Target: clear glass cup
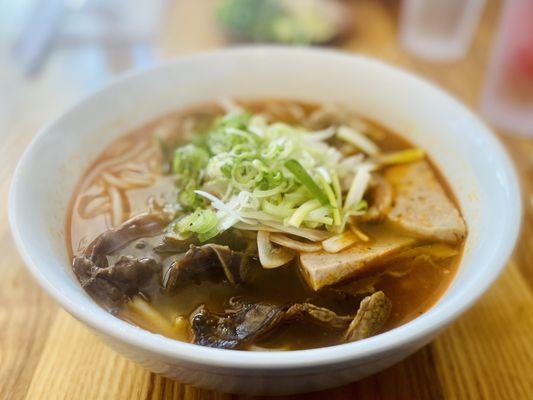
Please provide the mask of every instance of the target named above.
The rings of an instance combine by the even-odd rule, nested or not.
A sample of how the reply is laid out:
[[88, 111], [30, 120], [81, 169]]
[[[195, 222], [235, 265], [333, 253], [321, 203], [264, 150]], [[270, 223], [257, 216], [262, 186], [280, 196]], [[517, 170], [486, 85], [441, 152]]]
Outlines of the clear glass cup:
[[490, 61], [484, 90], [481, 101], [482, 112], [489, 121], [509, 132], [533, 136], [533, 0], [506, 0], [496, 36]]
[[477, 26], [485, 4], [485, 0], [404, 0], [400, 20], [400, 28], [399, 35], [402, 46], [409, 52], [418, 57], [432, 61], [450, 61], [458, 59], [464, 56], [468, 50], [475, 30]]

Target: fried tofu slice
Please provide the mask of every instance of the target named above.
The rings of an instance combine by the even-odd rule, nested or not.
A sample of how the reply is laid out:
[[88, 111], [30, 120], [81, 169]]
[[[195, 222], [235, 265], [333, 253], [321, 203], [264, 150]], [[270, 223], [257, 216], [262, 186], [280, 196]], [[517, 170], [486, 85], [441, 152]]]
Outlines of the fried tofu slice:
[[318, 290], [323, 287], [341, 282], [348, 279], [359, 277], [368, 273], [377, 268], [384, 261], [416, 243], [416, 239], [405, 236], [401, 236], [392, 232], [384, 232], [375, 237], [369, 242], [359, 242], [346, 249], [336, 253], [329, 253], [323, 250], [311, 253], [301, 253], [300, 258], [300, 268], [303, 276], [310, 287], [314, 290]]
[[390, 167], [385, 173], [385, 178], [392, 184], [395, 195], [392, 207], [386, 218], [399, 228], [412, 235], [422, 239], [456, 243], [463, 239], [467, 233], [465, 223], [456, 206], [448, 197], [427, 161], [422, 161]]

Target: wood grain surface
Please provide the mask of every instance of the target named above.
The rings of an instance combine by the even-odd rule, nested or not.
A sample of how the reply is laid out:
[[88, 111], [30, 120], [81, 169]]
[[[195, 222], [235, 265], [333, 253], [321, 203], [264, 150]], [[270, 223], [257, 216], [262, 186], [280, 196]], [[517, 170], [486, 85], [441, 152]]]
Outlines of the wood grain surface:
[[[248, 397], [221, 394], [186, 386], [150, 373], [106, 347], [83, 326], [55, 304], [30, 277], [14, 247], [7, 224], [7, 194], [12, 171], [25, 146], [40, 127], [84, 92], [84, 86], [66, 83], [62, 72], [67, 68], [78, 83], [87, 79], [61, 63], [61, 57], [57, 55], [37, 82], [17, 81], [17, 89], [0, 109], [0, 255], [0, 399], [223, 399]], [[499, 279], [480, 301], [429, 345], [396, 366], [361, 381], [336, 389], [290, 398], [366, 399], [533, 399], [533, 140], [500, 135], [515, 160], [521, 176], [524, 200], [524, 216], [522, 233], [513, 258]], [[365, 53], [415, 72], [445, 88], [473, 108], [477, 107], [500, 5], [499, 1], [489, 1], [470, 52], [463, 60], [449, 64], [432, 64], [413, 59], [399, 48], [396, 37], [398, 3], [394, 1], [363, 0], [353, 2], [354, 30], [341, 46], [348, 51]], [[158, 54], [163, 58], [222, 46], [227, 44], [214, 26], [212, 17], [213, 1], [207, 0], [171, 2], [158, 44]], [[1, 90], [13, 90], [15, 83], [4, 81]], [[5, 79], [0, 67], [0, 79]]]

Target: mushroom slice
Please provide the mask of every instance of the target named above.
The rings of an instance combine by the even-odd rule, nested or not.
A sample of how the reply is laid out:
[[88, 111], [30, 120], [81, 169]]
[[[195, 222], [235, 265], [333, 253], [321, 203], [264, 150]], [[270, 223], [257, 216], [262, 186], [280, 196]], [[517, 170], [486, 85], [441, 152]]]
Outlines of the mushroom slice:
[[279, 233], [271, 233], [269, 239], [271, 242], [287, 248], [301, 252], [313, 252], [318, 251], [322, 249], [321, 243], [315, 243], [305, 242], [293, 239], [283, 234]]
[[261, 265], [266, 269], [273, 269], [284, 265], [291, 261], [295, 257], [295, 253], [285, 248], [275, 248], [270, 241], [270, 233], [266, 231], [258, 231], [257, 237], [258, 253]]
[[322, 246], [325, 251], [329, 253], [337, 253], [350, 246], [357, 242], [358, 238], [355, 233], [354, 234], [351, 230], [347, 230], [342, 233], [331, 237], [327, 239], [322, 242]]

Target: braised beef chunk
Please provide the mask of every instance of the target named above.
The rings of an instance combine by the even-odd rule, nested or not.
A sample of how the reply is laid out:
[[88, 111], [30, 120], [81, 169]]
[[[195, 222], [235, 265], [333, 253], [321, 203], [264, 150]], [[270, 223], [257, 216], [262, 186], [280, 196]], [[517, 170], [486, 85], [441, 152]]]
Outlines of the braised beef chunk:
[[218, 260], [215, 253], [209, 248], [205, 248], [193, 245], [192, 244], [184, 256], [179, 258], [171, 263], [168, 275], [168, 279], [166, 285], [167, 289], [172, 290], [176, 289], [181, 283], [189, 282], [191, 281], [197, 284], [205, 280], [212, 280], [213, 271], [217, 271], [217, 264]]
[[389, 317], [392, 306], [391, 302], [381, 290], [367, 297], [361, 302], [358, 312], [351, 323], [345, 335], [346, 340], [350, 342], [367, 338], [377, 333], [384, 325]]
[[347, 283], [324, 287], [319, 293], [325, 296], [336, 299], [338, 301], [348, 302], [352, 304], [355, 302], [360, 302], [363, 298], [372, 294], [377, 291], [375, 287], [376, 283], [380, 280], [379, 276], [373, 275], [372, 276], [360, 279], [353, 280]]
[[125, 222], [117, 228], [106, 231], [96, 238], [85, 250], [84, 254], [94, 262], [101, 268], [107, 267], [107, 260], [106, 256], [122, 248], [131, 242], [140, 238], [154, 236], [162, 232], [168, 222], [159, 214], [144, 214], [133, 218]]
[[350, 323], [353, 317], [347, 316], [340, 316], [331, 310], [308, 303], [297, 303], [287, 309], [285, 316], [285, 321], [298, 320], [305, 320], [330, 328], [346, 328]]
[[100, 269], [89, 259], [83, 256], [79, 256], [74, 259], [73, 266], [73, 270], [79, 280], [81, 285], [95, 300], [109, 311], [116, 312], [120, 306], [128, 299], [125, 293], [112, 283], [102, 278], [98, 278], [98, 272]]
[[194, 343], [210, 347], [231, 349], [251, 342], [255, 340], [269, 332], [280, 323], [284, 315], [284, 311], [279, 307], [270, 304], [260, 303], [241, 304], [238, 309], [232, 310], [225, 314], [219, 314], [210, 312], [203, 306], [193, 313], [191, 320], [191, 325], [194, 337]]
[[139, 258], [128, 256], [120, 256], [113, 264], [109, 266], [109, 256], [137, 239], [160, 234], [165, 224], [163, 218], [155, 214], [146, 214], [127, 221], [116, 229], [106, 231], [95, 239], [87, 248], [82, 255], [74, 258], [73, 265], [73, 270], [82, 286], [90, 293], [92, 297], [111, 311], [116, 311], [129, 298], [137, 294], [141, 293], [149, 297], [161, 287], [162, 275], [162, 265], [151, 258], [145, 257]]
[[341, 316], [326, 308], [316, 306], [310, 303], [297, 303], [290, 306], [278, 306], [262, 302], [253, 303], [234, 301], [231, 309], [222, 314], [211, 312], [203, 305], [191, 315], [191, 325], [194, 337], [194, 342], [205, 346], [221, 348], [234, 348], [243, 346], [269, 334], [282, 324], [300, 321], [310, 322], [327, 329], [346, 329], [353, 320], [353, 316]]
[[146, 258], [138, 259], [126, 256], [122, 256], [113, 266], [108, 268], [99, 270], [97, 275], [114, 283], [125, 293], [130, 296], [140, 292], [151, 292], [160, 287], [161, 281], [161, 265], [157, 263], [151, 258]]
[[129, 298], [139, 293], [149, 296], [159, 288], [161, 283], [161, 265], [150, 259], [138, 259], [123, 256], [112, 266], [105, 268], [99, 268], [87, 257], [82, 256], [74, 258], [73, 269], [81, 284], [91, 295], [94, 298], [109, 309], [115, 311]]
[[[206, 242], [208, 244], [216, 244], [228, 247], [235, 251], [250, 252], [249, 248], [250, 240], [246, 239], [241, 232], [235, 229], [230, 229], [223, 232]], [[180, 240], [172, 236], [164, 235], [160, 243], [154, 247], [154, 251], [159, 254], [164, 255], [180, 253], [184, 253], [189, 249], [191, 245], [199, 246], [201, 245], [197, 238], [193, 236], [190, 238]]]
[[243, 280], [243, 272], [242, 268], [243, 266], [243, 262], [245, 258], [244, 253], [240, 252], [232, 251], [229, 247], [213, 244], [203, 246], [209, 248], [215, 253], [217, 258], [220, 265], [223, 269], [226, 277], [230, 283], [235, 284], [241, 283]]
[[[157, 215], [145, 215], [128, 221], [116, 229], [105, 232], [92, 242], [83, 254], [74, 258], [73, 269], [81, 284], [91, 296], [112, 313], [118, 312], [128, 300], [139, 294], [150, 300], [163, 286], [163, 265], [168, 266], [167, 290], [180, 290], [183, 284], [226, 281], [233, 285], [245, 284], [248, 269], [256, 256], [254, 246], [239, 246], [239, 251], [235, 251], [226, 245], [210, 243], [199, 246], [192, 244], [185, 253], [181, 242], [166, 241], [166, 252], [156, 252], [157, 245], [161, 242], [165, 221]], [[229, 304], [231, 308], [223, 313], [211, 312], [204, 304], [192, 313], [190, 321], [194, 342], [201, 345], [220, 348], [243, 348], [272, 332], [282, 325], [302, 321], [318, 325], [321, 329], [346, 330], [345, 337], [347, 341], [354, 341], [373, 335], [382, 328], [390, 313], [391, 304], [382, 292], [375, 292], [373, 277], [326, 289], [339, 292], [351, 306], [343, 310], [352, 315], [340, 315], [330, 309], [307, 302], [298, 302], [280, 306], [261, 301], [252, 302], [231, 298]], [[354, 318], [352, 306], [360, 302], [359, 309]], [[361, 300], [366, 294], [372, 294]]]
[[232, 284], [237, 285], [243, 282], [246, 274], [250, 256], [246, 252], [233, 251], [229, 247], [216, 244], [206, 244], [202, 246], [192, 245], [183, 258], [176, 261], [171, 264], [167, 286], [168, 290], [174, 290], [182, 283], [189, 281], [199, 283], [205, 280], [220, 280], [220, 278], [224, 278]]
[[[250, 246], [250, 239], [245, 237], [242, 232], [236, 229], [230, 229], [216, 236], [208, 241], [208, 243], [211, 243], [230, 247], [232, 250], [246, 252], [250, 251], [249, 244]], [[255, 246], [255, 237], [252, 241]]]
[[184, 253], [190, 248], [191, 244], [197, 244], [197, 241], [185, 240], [178, 240], [170, 236], [165, 235], [162, 239], [161, 243], [154, 247], [154, 251], [159, 254], [164, 255], [180, 253]]

